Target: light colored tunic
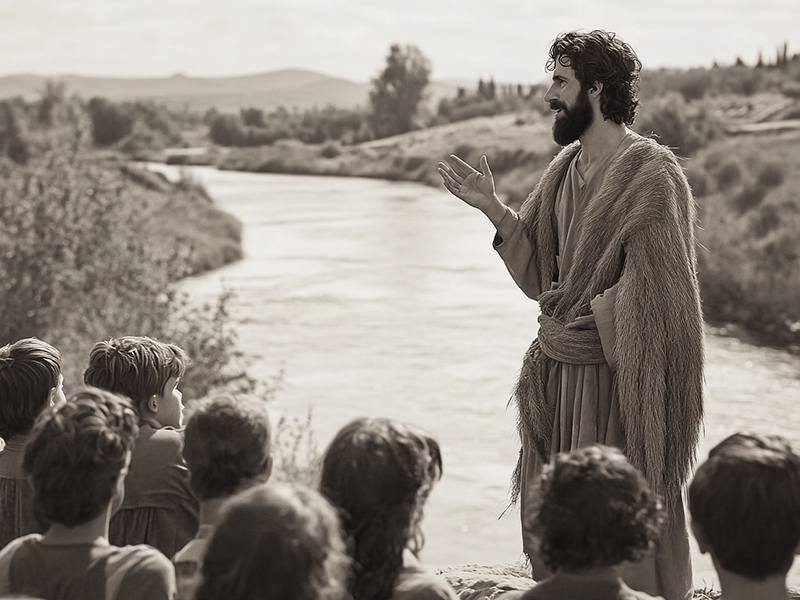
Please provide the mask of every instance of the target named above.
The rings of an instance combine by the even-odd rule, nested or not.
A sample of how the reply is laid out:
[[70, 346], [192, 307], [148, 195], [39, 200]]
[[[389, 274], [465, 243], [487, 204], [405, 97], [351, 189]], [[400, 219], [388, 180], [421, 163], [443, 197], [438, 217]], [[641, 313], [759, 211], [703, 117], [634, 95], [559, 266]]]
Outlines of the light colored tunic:
[[[566, 452], [594, 443], [624, 448], [625, 442], [617, 399], [613, 391], [614, 321], [613, 306], [616, 290], [614, 286], [592, 301], [592, 309], [607, 362], [593, 365], [579, 365], [554, 362], [547, 379], [545, 395], [556, 408], [550, 454]], [[562, 283], [569, 273], [580, 236], [587, 205], [600, 188], [607, 166], [617, 158], [639, 137], [630, 131], [614, 151], [601, 162], [592, 166], [584, 179], [577, 167], [580, 152], [574, 158], [559, 189], [555, 207], [557, 223], [559, 253], [556, 259], [559, 270], [558, 283]], [[652, 595], [662, 595], [669, 600], [680, 600], [691, 584], [691, 567], [687, 533], [682, 506], [675, 511], [679, 516], [678, 522], [669, 523], [663, 534], [659, 552], [650, 554], [639, 564], [624, 564], [620, 571], [627, 584]], [[539, 290], [539, 275], [533, 250], [516, 213], [509, 209], [498, 226], [494, 246], [521, 290], [535, 300], [543, 290]], [[534, 578], [539, 579], [552, 574], [538, 556], [536, 541], [531, 532], [535, 513], [531, 506], [531, 495], [542, 466], [532, 449], [523, 447], [520, 503], [522, 523], [523, 548], [531, 560]]]

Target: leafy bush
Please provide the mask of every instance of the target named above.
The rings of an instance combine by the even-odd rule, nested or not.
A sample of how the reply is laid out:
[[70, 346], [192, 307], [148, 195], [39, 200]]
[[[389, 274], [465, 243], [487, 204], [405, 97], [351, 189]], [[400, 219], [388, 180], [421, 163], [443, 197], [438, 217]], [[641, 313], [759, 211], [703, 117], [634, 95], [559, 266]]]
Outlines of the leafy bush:
[[649, 100], [643, 107], [634, 127], [636, 131], [644, 135], [655, 134], [659, 142], [676, 150], [683, 155], [691, 155], [711, 141], [722, 137], [724, 130], [721, 122], [701, 104], [688, 104], [679, 93], [672, 91], [659, 98]]
[[788, 135], [753, 138], [745, 145], [738, 139], [726, 140], [713, 145], [699, 153], [689, 166], [689, 180], [705, 180], [705, 194], [698, 199], [700, 214], [698, 272], [706, 317], [713, 322], [736, 322], [771, 341], [797, 341], [797, 324], [800, 320], [800, 271], [797, 267], [800, 257], [800, 166], [799, 158], [800, 135]]
[[167, 319], [169, 282], [177, 271], [177, 258], [166, 241], [152, 240], [145, 234], [143, 205], [148, 200], [136, 191], [126, 187], [120, 174], [91, 163], [82, 153], [50, 152], [29, 162], [25, 168], [5, 166], [0, 173], [0, 287], [0, 342], [4, 343], [32, 335], [48, 340], [67, 354], [85, 354], [91, 342], [117, 333], [151, 332]]

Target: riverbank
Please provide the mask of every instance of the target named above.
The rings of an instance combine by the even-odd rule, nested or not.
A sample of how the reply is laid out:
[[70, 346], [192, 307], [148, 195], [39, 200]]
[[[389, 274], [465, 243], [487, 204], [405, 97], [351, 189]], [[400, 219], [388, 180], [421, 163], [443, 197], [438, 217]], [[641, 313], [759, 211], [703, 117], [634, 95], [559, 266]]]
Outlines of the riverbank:
[[217, 157], [216, 165], [222, 169], [268, 173], [347, 176], [375, 178], [396, 181], [412, 181], [438, 187], [442, 184], [435, 167], [438, 162], [453, 154], [476, 166], [482, 153], [488, 155], [500, 198], [512, 206], [518, 207], [537, 182], [545, 168], [559, 148], [551, 139], [551, 119], [538, 112], [526, 112], [476, 118], [355, 145], [345, 146], [332, 142], [320, 145], [309, 145], [293, 140], [278, 141], [272, 146], [253, 148], [232, 148]]
[[[501, 594], [511, 591], [524, 591], [534, 586], [535, 582], [530, 578], [528, 569], [521, 563], [490, 566], [467, 565], [438, 570], [454, 588], [460, 600], [496, 600]], [[719, 600], [721, 596], [721, 591], [712, 589], [695, 589], [693, 595], [693, 600]], [[789, 600], [800, 600], [800, 590], [787, 589]]]

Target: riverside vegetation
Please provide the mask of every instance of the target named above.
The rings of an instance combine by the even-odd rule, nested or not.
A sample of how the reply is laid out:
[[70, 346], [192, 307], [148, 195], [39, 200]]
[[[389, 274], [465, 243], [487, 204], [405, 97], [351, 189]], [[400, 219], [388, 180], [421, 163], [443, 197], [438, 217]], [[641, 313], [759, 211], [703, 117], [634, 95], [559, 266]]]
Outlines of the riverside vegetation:
[[[368, 107], [326, 107], [307, 109], [243, 107], [238, 114], [169, 109], [146, 101], [114, 102], [94, 97], [86, 105], [93, 145], [131, 158], [212, 164], [224, 169], [277, 173], [370, 177], [441, 185], [434, 165], [452, 152], [475, 165], [482, 153], [487, 154], [504, 201], [518, 208], [558, 149], [550, 138], [551, 115], [542, 99], [543, 85], [500, 84], [481, 80], [473, 91], [461, 87], [456, 95], [431, 106], [423, 100], [431, 65], [416, 47], [393, 45], [384, 68], [374, 80]], [[706, 68], [643, 70], [640, 91], [642, 103], [634, 129], [673, 148], [682, 160], [699, 205], [698, 268], [706, 320], [723, 332], [735, 332], [756, 341], [800, 350], [800, 268], [800, 168], [800, 53], [790, 57], [784, 44], [773, 61]], [[25, 156], [25, 122], [19, 123], [20, 101], [0, 103], [0, 147], [11, 158]], [[64, 91], [50, 86], [37, 109], [44, 114]], [[202, 146], [208, 151], [198, 154], [164, 151], [175, 146]]]
[[[247, 359], [240, 351], [228, 310], [231, 293], [225, 293], [215, 302], [197, 307], [177, 288], [179, 279], [222, 266], [241, 257], [241, 222], [217, 208], [202, 186], [185, 176], [175, 184], [133, 163], [123, 154], [99, 148], [92, 116], [99, 104], [66, 97], [62, 88], [50, 86], [38, 101], [28, 102], [18, 99], [0, 102], [0, 315], [0, 346], [30, 335], [46, 340], [62, 351], [66, 389], [80, 385], [88, 351], [96, 341], [122, 335], [147, 335], [179, 344], [193, 358], [181, 384], [187, 402], [223, 390], [254, 394], [269, 401], [279, 387], [281, 374], [255, 377], [247, 371]], [[314, 439], [307, 420], [277, 423], [281, 435], [275, 440], [276, 478], [310, 479], [313, 475]]]

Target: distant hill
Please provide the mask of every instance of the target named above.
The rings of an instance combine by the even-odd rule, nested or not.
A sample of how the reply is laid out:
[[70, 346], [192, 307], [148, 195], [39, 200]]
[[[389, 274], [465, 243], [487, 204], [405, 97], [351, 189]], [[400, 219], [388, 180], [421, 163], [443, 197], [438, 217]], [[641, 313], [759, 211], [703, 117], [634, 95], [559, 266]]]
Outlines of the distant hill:
[[[0, 98], [20, 96], [32, 101], [38, 97], [48, 81], [63, 81], [69, 94], [75, 93], [85, 98], [101, 96], [114, 100], [150, 99], [176, 108], [189, 107], [204, 110], [213, 107], [221, 111], [237, 111], [243, 107], [256, 107], [268, 110], [280, 106], [303, 109], [318, 106], [333, 105], [339, 107], [350, 107], [367, 104], [370, 83], [360, 83], [301, 69], [287, 69], [271, 72], [242, 76], [210, 78], [190, 77], [179, 74], [164, 78], [119, 78], [70, 75], [45, 76], [25, 74], [0, 77]], [[448, 81], [444, 82], [431, 82], [428, 89], [432, 104], [441, 98], [455, 95], [458, 86], [464, 82]]]

